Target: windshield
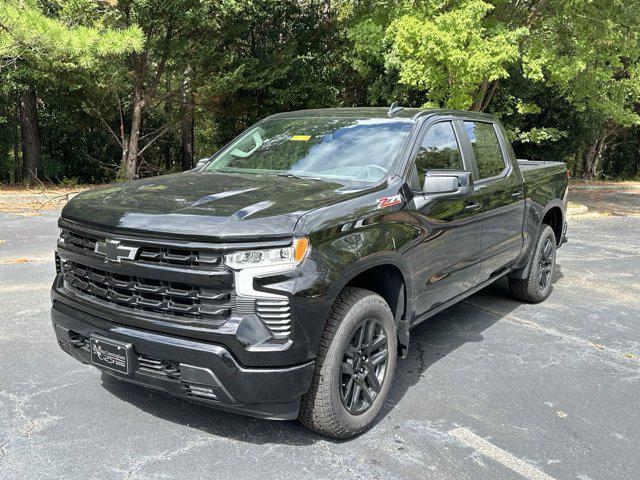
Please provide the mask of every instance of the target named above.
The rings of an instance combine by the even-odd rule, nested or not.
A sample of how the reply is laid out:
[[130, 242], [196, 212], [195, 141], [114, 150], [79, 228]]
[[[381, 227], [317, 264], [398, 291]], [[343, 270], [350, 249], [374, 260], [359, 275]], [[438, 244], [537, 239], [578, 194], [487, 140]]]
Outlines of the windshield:
[[210, 172], [279, 174], [323, 179], [377, 182], [385, 178], [394, 159], [412, 127], [413, 121], [401, 119], [305, 118], [301, 119], [271, 119], [261, 122], [246, 132], [219, 154], [204, 170]]

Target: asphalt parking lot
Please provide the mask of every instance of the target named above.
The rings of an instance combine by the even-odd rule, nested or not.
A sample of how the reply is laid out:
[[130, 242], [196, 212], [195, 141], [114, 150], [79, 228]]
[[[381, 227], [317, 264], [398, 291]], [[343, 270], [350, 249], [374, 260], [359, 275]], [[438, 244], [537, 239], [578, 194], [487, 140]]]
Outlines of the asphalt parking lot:
[[631, 205], [622, 216], [587, 215], [570, 221], [569, 242], [559, 250], [554, 290], [549, 300], [539, 305], [524, 305], [510, 299], [502, 282], [488, 288], [414, 329], [409, 357], [399, 361], [397, 377], [379, 422], [367, 433], [351, 441], [335, 442], [311, 433], [295, 422], [269, 422], [211, 410], [104, 377], [96, 369], [78, 363], [59, 349], [49, 321], [49, 287], [52, 280], [57, 211], [45, 211], [36, 216], [0, 212], [0, 449], [0, 479], [48, 478], [238, 478], [247, 479], [286, 478], [490, 479], [605, 479], [638, 478], [640, 435], [640, 216]]

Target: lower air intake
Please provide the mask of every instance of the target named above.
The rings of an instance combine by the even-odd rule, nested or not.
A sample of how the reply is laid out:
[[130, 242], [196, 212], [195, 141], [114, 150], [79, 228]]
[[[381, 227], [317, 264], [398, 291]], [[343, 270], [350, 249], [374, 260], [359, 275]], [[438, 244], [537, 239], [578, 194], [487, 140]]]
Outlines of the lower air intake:
[[187, 385], [186, 387], [187, 395], [191, 397], [195, 397], [210, 400], [218, 400], [218, 398], [214, 392], [212, 388], [200, 386], [192, 385]]
[[290, 337], [291, 331], [291, 318], [290, 307], [288, 299], [284, 298], [280, 299], [257, 299], [256, 304], [256, 312], [260, 318], [270, 330], [274, 338], [279, 339], [285, 339]]

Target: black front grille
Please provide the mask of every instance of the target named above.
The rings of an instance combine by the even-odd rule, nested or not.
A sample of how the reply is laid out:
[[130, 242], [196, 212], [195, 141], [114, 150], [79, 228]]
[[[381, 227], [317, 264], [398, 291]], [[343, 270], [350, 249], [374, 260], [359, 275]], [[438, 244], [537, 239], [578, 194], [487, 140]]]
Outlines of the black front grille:
[[161, 315], [178, 320], [201, 320], [208, 325], [219, 326], [231, 316], [234, 298], [231, 284], [225, 289], [211, 289], [199, 286], [116, 273], [67, 260], [62, 262], [62, 272], [66, 288], [79, 293], [89, 295], [95, 301], [112, 304]]
[[[140, 248], [138, 258], [140, 262], [156, 263], [186, 267], [207, 269], [207, 268], [220, 266], [222, 262], [222, 254], [215, 252], [209, 252], [187, 248], [169, 247], [158, 245], [152, 246], [126, 240], [121, 243], [127, 246], [134, 246]], [[62, 230], [60, 237], [65, 247], [78, 252], [91, 254], [95, 253], [96, 242], [103, 242], [105, 238], [100, 238], [66, 230]]]

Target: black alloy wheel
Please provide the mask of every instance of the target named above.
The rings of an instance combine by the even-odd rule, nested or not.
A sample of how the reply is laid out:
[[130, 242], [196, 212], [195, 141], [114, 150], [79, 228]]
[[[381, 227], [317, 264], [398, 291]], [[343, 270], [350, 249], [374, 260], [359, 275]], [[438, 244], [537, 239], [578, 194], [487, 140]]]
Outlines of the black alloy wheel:
[[553, 278], [555, 269], [557, 241], [554, 231], [550, 225], [542, 224], [535, 247], [532, 252], [529, 269], [525, 278], [515, 277], [509, 277], [509, 287], [514, 297], [520, 300], [532, 303], [538, 303], [545, 300], [550, 295], [553, 288]]
[[367, 318], [360, 323], [353, 332], [345, 348], [340, 369], [341, 399], [346, 410], [353, 415], [359, 415], [367, 411], [371, 406], [380, 392], [385, 379], [389, 354], [388, 347], [388, 339], [382, 326], [376, 318]]
[[541, 291], [545, 291], [550, 283], [554, 265], [553, 243], [551, 238], [546, 238], [542, 247], [539, 264], [538, 280], [538, 284]]
[[336, 438], [351, 438], [361, 433], [375, 424], [375, 419], [380, 412], [392, 386], [397, 358], [397, 331], [394, 315], [385, 299], [372, 291], [353, 287], [343, 289], [336, 300], [326, 323], [317, 354], [315, 369], [309, 390], [301, 399], [299, 419], [305, 426], [323, 434]]

